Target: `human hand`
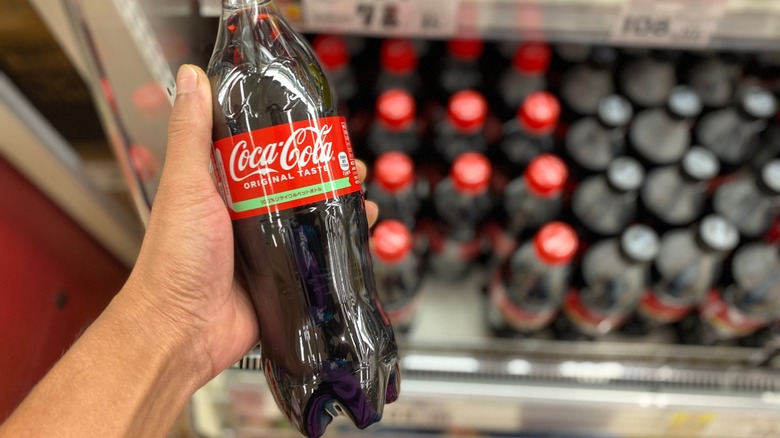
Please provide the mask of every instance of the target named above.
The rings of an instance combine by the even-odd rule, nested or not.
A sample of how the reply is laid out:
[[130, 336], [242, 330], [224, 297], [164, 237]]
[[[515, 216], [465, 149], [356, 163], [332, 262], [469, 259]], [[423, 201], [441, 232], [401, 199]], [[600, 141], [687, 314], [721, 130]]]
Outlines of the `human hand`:
[[[209, 173], [212, 127], [211, 87], [205, 73], [195, 66], [182, 66], [177, 79], [178, 93], [169, 124], [169, 135], [165, 165], [140, 254], [123, 293], [132, 299], [145, 301], [169, 327], [161, 336], [177, 336], [185, 338], [191, 343], [192, 360], [204, 379], [204, 383], [235, 362], [258, 342], [258, 329], [256, 316], [248, 294], [235, 282], [233, 232], [230, 217]], [[374, 203], [366, 202], [366, 210], [370, 225], [376, 221], [378, 209]], [[358, 161], [357, 169], [362, 181], [366, 175], [366, 166]]]

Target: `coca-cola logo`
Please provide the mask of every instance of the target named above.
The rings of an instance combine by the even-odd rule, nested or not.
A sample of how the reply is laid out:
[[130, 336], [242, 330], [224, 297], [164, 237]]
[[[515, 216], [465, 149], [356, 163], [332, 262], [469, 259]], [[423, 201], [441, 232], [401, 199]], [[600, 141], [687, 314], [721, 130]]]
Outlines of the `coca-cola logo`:
[[312, 165], [323, 165], [333, 160], [332, 141], [328, 141], [333, 127], [332, 123], [317, 127], [312, 126], [299, 128], [292, 132], [285, 141], [270, 143], [263, 146], [250, 145], [246, 140], [242, 140], [235, 144], [230, 156], [229, 170], [232, 180], [238, 182], [243, 181], [255, 175], [261, 177], [280, 172], [305, 168]]

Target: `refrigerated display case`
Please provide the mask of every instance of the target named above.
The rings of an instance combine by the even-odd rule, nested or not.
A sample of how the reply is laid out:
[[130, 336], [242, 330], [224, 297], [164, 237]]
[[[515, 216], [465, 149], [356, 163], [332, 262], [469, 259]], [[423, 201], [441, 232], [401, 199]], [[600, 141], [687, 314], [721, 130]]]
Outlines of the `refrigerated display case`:
[[[772, 437], [780, 434], [779, 340], [777, 323], [768, 326], [750, 346], [727, 341], [714, 345], [682, 345], [675, 342], [677, 334], [667, 326], [644, 335], [612, 334], [593, 340], [557, 340], [551, 333], [518, 339], [495, 337], [488, 328], [487, 270], [477, 269], [456, 284], [428, 276], [423, 282], [419, 309], [411, 330], [399, 335], [403, 374], [403, 395], [397, 403], [387, 407], [383, 423], [363, 433], [337, 422], [330, 434], [352, 436], [405, 434], [409, 435], [586, 436]], [[625, 0], [441, 0], [288, 0], [279, 2], [296, 27], [311, 35], [321, 33], [347, 35], [352, 43], [365, 36], [374, 48], [381, 37], [410, 37], [441, 50], [442, 41], [456, 36], [489, 39], [495, 53], [508, 43], [531, 40], [557, 43], [559, 51], [575, 53], [584, 45], [611, 45], [625, 49], [626, 56], [645, 53], [647, 48], [704, 53], [727, 51], [740, 60], [757, 50], [771, 70], [780, 38], [780, 3], [742, 0]], [[220, 1], [85, 0], [33, 1], [76, 60], [92, 92], [113, 149], [141, 217], [145, 218], [153, 201], [165, 150], [165, 126], [175, 88], [171, 72], [185, 61], [204, 66], [214, 40]], [[188, 409], [189, 427], [202, 436], [268, 436], [286, 428], [264, 384], [258, 353], [252, 353], [197, 394]], [[766, 140], [760, 153], [774, 157], [773, 142]], [[139, 157], [135, 145], [142, 145], [144, 153]]]

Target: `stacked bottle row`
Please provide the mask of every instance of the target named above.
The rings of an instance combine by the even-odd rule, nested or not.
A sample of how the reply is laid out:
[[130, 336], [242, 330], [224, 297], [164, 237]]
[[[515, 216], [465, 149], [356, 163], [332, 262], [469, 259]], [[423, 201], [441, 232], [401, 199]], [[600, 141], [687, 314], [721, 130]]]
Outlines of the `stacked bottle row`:
[[[780, 164], [764, 130], [774, 119], [778, 106], [767, 79], [777, 77], [777, 66], [760, 56], [618, 50], [608, 47], [562, 46], [554, 50], [542, 43], [490, 44], [472, 40], [442, 43], [317, 36], [313, 45], [349, 118], [355, 150], [372, 168], [366, 196], [380, 205], [380, 222], [373, 234], [374, 267], [381, 299], [391, 320], [402, 329], [413, 323], [421, 280], [426, 273], [456, 282], [476, 266], [488, 269], [488, 323], [499, 336], [531, 336], [543, 330], [565, 339], [600, 336], [616, 330], [642, 335], [662, 325], [675, 324], [683, 342], [711, 342], [716, 339], [741, 338], [767, 328], [780, 316], [780, 262], [772, 231], [780, 192]], [[689, 329], [693, 317], [697, 330]]]

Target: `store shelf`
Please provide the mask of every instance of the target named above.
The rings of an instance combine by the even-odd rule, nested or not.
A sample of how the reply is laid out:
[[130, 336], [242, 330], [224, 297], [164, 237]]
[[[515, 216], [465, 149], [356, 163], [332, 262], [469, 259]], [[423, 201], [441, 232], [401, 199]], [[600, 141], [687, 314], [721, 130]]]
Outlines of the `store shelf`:
[[[639, 0], [458, 0], [381, 2], [383, 8], [388, 5], [397, 7], [397, 25], [386, 25], [380, 22], [377, 14], [370, 20], [361, 7], [376, 7], [380, 3], [366, 0], [288, 0], [281, 1], [291, 20], [304, 31], [363, 34], [385, 36], [398, 35], [448, 38], [455, 36], [480, 36], [497, 39], [533, 39], [557, 42], [632, 44], [642, 43], [670, 47], [703, 47], [737, 49], [759, 49], [776, 50], [780, 35], [780, 3], [757, 0], [661, 0], [657, 1]], [[694, 29], [702, 37], [688, 40], [676, 34], [644, 38], [620, 33], [620, 28], [628, 16], [657, 20], [663, 18], [670, 20], [670, 28], [679, 30]], [[221, 0], [200, 0], [200, 13], [205, 16], [218, 16], [221, 9]], [[426, 26], [422, 21], [426, 14], [440, 23], [438, 27]]]

